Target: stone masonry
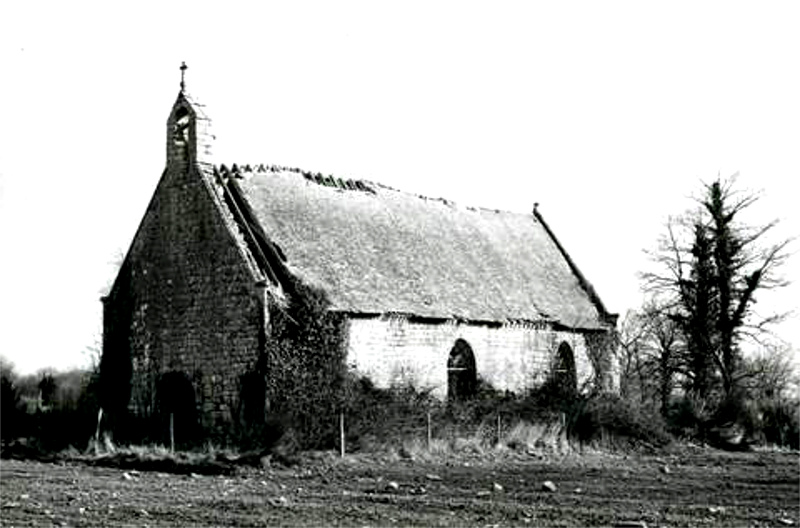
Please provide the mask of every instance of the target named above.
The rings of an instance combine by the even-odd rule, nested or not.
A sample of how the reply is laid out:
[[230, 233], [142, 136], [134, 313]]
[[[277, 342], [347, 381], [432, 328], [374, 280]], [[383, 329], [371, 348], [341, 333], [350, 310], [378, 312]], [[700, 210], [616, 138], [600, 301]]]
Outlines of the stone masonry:
[[[198, 161], [185, 143], [186, 137], [175, 140], [176, 122], [182, 112], [194, 110], [177, 102], [168, 122], [168, 164], [129, 251], [118, 278], [105, 302], [104, 342], [107, 354], [130, 355], [132, 391], [128, 407], [138, 415], [149, 415], [157, 411], [159, 380], [168, 372], [179, 372], [187, 376], [193, 385], [195, 404], [204, 425], [231, 420], [238, 404], [241, 376], [254, 367], [263, 345], [268, 310], [265, 289], [242, 247], [236, 227], [220, 203], [220, 196], [212, 177], [203, 170], [202, 155]], [[192, 144], [197, 140], [198, 131], [193, 128], [185, 132]]]
[[447, 393], [447, 365], [448, 355], [456, 339], [462, 338], [470, 344], [475, 355], [477, 375], [497, 389], [517, 392], [539, 385], [551, 374], [559, 345], [565, 341], [573, 351], [578, 382], [579, 386], [591, 378], [595, 371], [587, 349], [587, 343], [584, 334], [554, 330], [545, 325], [523, 324], [485, 325], [456, 322], [412, 322], [403, 316], [350, 319], [347, 324], [348, 346], [347, 362], [350, 368], [368, 377], [380, 388], [409, 382], [421, 389], [431, 389], [434, 395], [444, 399]]

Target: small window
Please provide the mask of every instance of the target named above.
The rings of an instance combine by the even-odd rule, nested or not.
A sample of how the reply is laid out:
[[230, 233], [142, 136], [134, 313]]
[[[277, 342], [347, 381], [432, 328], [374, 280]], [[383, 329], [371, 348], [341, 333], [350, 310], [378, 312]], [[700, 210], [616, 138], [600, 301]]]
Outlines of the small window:
[[472, 349], [468, 342], [463, 339], [457, 339], [450, 352], [447, 363], [448, 377], [448, 399], [451, 401], [463, 401], [471, 398], [475, 396], [477, 389], [477, 377], [475, 359]]

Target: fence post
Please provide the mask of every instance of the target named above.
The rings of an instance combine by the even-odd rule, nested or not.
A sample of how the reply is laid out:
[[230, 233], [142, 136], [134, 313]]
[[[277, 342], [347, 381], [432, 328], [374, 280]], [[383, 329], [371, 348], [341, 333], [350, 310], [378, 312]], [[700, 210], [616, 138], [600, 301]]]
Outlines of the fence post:
[[496, 443], [498, 446], [501, 442], [501, 416], [499, 412], [497, 416], [496, 436], [497, 440], [496, 439]]
[[340, 456], [344, 458], [346, 450], [345, 443], [345, 432], [344, 417], [344, 413], [340, 412], [339, 416], [340, 448]]
[[101, 406], [98, 411], [97, 425], [96, 429], [95, 440], [95, 447], [99, 446], [99, 440], [101, 428], [101, 424], [103, 413], [103, 409]]
[[431, 417], [431, 413], [429, 409], [427, 412], [427, 448], [430, 452], [432, 441]]
[[170, 447], [171, 453], [174, 453], [175, 449], [174, 432], [174, 413], [170, 413]]

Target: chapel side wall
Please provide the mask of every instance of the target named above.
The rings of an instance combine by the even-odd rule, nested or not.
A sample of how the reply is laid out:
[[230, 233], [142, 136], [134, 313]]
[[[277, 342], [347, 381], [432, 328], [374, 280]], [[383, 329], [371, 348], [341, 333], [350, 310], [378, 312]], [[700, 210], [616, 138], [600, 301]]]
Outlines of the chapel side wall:
[[185, 374], [192, 383], [198, 414], [204, 427], [231, 420], [238, 404], [241, 376], [254, 367], [263, 344], [267, 302], [263, 288], [257, 287], [231, 231], [232, 227], [220, 213], [213, 185], [200, 170], [166, 170], [124, 263], [127, 272], [119, 278], [106, 302], [106, 312], [115, 316], [106, 326], [113, 335], [104, 340], [129, 350], [104, 350], [104, 354], [129, 355], [132, 374], [129, 408], [139, 415], [150, 415], [155, 409], [157, 379], [166, 372], [177, 371]]
[[594, 372], [585, 337], [582, 333], [554, 330], [543, 325], [523, 324], [510, 324], [497, 327], [455, 322], [433, 323], [413, 322], [401, 317], [378, 317], [374, 318], [353, 318], [348, 320], [347, 364], [351, 369], [370, 378], [377, 387], [383, 388], [410, 381], [420, 388], [430, 388], [438, 398], [445, 398], [447, 393], [447, 362], [450, 351], [456, 339], [463, 338], [469, 343], [475, 355], [477, 374], [496, 389], [517, 392], [544, 383], [551, 371], [559, 344], [565, 341], [571, 346], [575, 359], [579, 386], [591, 378]]

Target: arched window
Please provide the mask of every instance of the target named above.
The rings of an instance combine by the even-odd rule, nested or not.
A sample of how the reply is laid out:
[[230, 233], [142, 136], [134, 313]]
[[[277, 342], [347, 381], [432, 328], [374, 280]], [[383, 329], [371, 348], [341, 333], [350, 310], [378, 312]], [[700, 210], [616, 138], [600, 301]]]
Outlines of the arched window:
[[573, 351], [568, 342], [562, 342], [559, 346], [556, 357], [553, 373], [553, 377], [557, 391], [562, 398], [574, 398], [577, 394], [577, 376]]
[[462, 338], [457, 339], [450, 352], [447, 363], [448, 375], [448, 399], [451, 401], [462, 401], [475, 396], [477, 389], [477, 375], [474, 355], [469, 343]]

